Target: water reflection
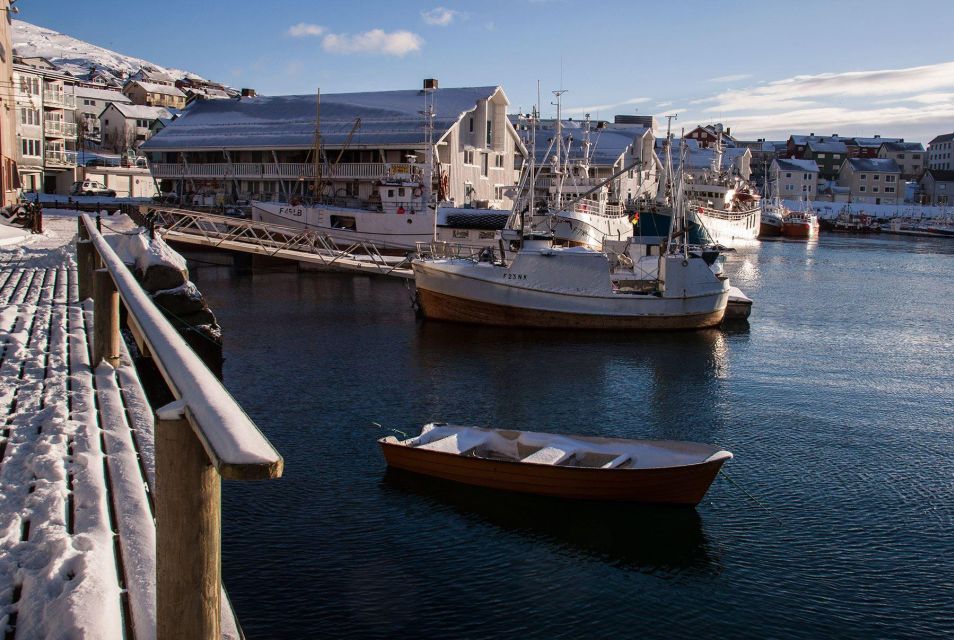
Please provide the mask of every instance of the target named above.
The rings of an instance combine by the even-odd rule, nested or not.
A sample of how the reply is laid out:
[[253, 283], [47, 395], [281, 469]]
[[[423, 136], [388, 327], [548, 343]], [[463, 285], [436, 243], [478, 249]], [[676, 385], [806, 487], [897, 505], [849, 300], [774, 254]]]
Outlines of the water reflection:
[[466, 519], [478, 519], [508, 532], [524, 536], [533, 542], [551, 544], [572, 554], [597, 559], [619, 567], [648, 573], [689, 574], [718, 574], [721, 570], [716, 552], [705, 536], [701, 516], [692, 508], [580, 502], [502, 492], [448, 482], [389, 468], [382, 481], [383, 490], [402, 499], [412, 497], [428, 501], [429, 507], [449, 510]]

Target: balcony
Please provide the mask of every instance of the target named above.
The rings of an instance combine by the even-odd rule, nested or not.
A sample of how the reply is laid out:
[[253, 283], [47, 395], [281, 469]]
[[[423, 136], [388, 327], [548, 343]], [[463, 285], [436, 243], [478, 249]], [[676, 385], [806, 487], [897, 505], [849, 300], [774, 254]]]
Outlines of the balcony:
[[[315, 176], [315, 165], [311, 163], [211, 163], [188, 164], [170, 163], [150, 163], [150, 170], [155, 179], [181, 178], [212, 179], [294, 180], [301, 179], [312, 180]], [[391, 167], [390, 163], [341, 163], [334, 167], [323, 177], [346, 180], [373, 180], [385, 177]]]
[[73, 138], [77, 137], [77, 127], [75, 123], [64, 122], [56, 120], [46, 120], [44, 124], [44, 134], [48, 137]]
[[75, 97], [62, 91], [44, 91], [43, 102], [45, 107], [56, 107], [74, 109], [75, 107]]
[[48, 148], [45, 152], [45, 164], [49, 167], [72, 167], [76, 165], [77, 155], [76, 151], [68, 151]]

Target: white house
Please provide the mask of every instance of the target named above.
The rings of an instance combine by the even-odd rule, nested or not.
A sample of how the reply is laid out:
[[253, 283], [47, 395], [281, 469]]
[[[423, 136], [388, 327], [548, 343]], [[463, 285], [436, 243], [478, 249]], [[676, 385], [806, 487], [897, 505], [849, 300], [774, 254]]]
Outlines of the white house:
[[124, 152], [128, 150], [137, 148], [152, 135], [151, 126], [156, 119], [163, 118], [171, 118], [171, 112], [165, 108], [118, 103], [110, 103], [99, 115], [101, 126], [102, 145], [106, 148], [118, 152]]
[[85, 86], [77, 86], [75, 90], [76, 100], [76, 118], [77, 124], [81, 129], [84, 137], [100, 138], [101, 128], [99, 116], [109, 104], [115, 103], [120, 104], [131, 104], [130, 99], [121, 92], [99, 88], [93, 88]]
[[772, 163], [768, 177], [771, 186], [769, 191], [773, 196], [777, 193], [781, 198], [788, 199], [804, 198], [811, 201], [817, 196], [816, 191], [819, 174], [819, 165], [813, 160], [789, 159], [776, 158]]

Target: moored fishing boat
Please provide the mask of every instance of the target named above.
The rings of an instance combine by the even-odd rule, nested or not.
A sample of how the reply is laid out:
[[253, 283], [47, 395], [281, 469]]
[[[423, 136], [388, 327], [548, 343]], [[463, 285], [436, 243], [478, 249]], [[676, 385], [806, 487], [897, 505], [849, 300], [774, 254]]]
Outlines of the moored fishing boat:
[[424, 426], [420, 435], [402, 440], [389, 436], [378, 440], [389, 467], [461, 483], [501, 490], [575, 499], [687, 505], [696, 505], [701, 501], [724, 462], [732, 458], [732, 454], [716, 446], [691, 442], [642, 440], [553, 434], [529, 431], [501, 430], [433, 423]]
[[791, 238], [800, 238], [809, 239], [817, 237], [819, 229], [818, 216], [809, 211], [791, 212], [783, 222], [782, 231], [783, 236]]

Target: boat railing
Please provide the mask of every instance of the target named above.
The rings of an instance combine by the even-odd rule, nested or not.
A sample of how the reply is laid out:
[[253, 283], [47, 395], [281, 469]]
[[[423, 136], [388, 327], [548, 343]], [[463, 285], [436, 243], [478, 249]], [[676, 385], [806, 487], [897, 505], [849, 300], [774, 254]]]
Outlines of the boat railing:
[[693, 205], [692, 210], [697, 213], [713, 218], [730, 221], [738, 221], [743, 220], [751, 216], [755, 213], [759, 211], [759, 207], [755, 207], [741, 211], [726, 211], [698, 205]]
[[427, 242], [417, 242], [415, 250], [417, 257], [424, 259], [467, 259], [477, 261], [488, 256], [488, 250], [490, 253], [490, 257], [493, 257], [493, 248], [479, 248], [458, 243], [452, 243], [445, 241], [429, 241]]
[[625, 215], [625, 209], [623, 205], [606, 204], [601, 208], [599, 202], [587, 199], [583, 199], [574, 203], [573, 208], [573, 212], [586, 214], [606, 218], [617, 218]]

